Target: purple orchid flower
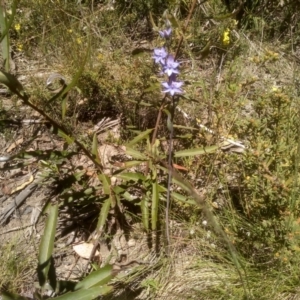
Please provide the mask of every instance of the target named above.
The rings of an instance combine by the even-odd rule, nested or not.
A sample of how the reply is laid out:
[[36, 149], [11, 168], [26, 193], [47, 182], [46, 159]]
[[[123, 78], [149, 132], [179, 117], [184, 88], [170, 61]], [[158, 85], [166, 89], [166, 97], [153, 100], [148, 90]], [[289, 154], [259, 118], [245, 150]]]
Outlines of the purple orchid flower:
[[183, 82], [179, 81], [178, 82], [169, 80], [171, 81], [167, 82], [163, 82], [162, 84], [165, 89], [162, 91], [165, 93], [170, 93], [172, 97], [173, 96], [176, 94], [182, 94], [183, 92], [184, 91], [180, 88], [183, 84]]
[[152, 58], [155, 60], [155, 63], [161, 63], [163, 66], [165, 63], [165, 61], [168, 55], [167, 51], [162, 47], [163, 48], [158, 48], [154, 49], [154, 54]]
[[173, 74], [179, 74], [178, 68], [179, 64], [177, 61], [175, 61], [173, 56], [172, 55], [168, 55], [167, 59], [165, 60], [165, 64], [163, 66], [163, 72], [169, 76], [171, 76]]
[[170, 38], [172, 32], [172, 28], [170, 27], [161, 31], [159, 31], [159, 33], [161, 37], [166, 39]]

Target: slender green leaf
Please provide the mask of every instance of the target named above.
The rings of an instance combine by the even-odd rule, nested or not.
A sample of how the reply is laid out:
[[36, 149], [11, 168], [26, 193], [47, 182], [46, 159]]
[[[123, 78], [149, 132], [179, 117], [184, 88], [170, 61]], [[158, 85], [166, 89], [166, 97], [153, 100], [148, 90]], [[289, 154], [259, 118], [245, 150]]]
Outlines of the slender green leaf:
[[18, 4], [19, 4], [20, 0], [14, 0], [13, 2], [12, 0], [11, 11], [10, 17], [6, 25], [6, 27], [4, 31], [2, 27], [1, 29], [1, 33], [0, 42], [1, 43], [8, 33], [10, 28], [11, 28], [12, 24], [13, 23], [17, 8]]
[[38, 274], [40, 286], [43, 286], [46, 282], [48, 278], [48, 273], [50, 268], [51, 262], [52, 253], [54, 248], [54, 242], [56, 230], [58, 213], [58, 204], [49, 207], [49, 214], [46, 223], [44, 233], [42, 237], [39, 249], [38, 264]]
[[[178, 180], [174, 177], [172, 177], [172, 183], [173, 183], [179, 186], [180, 187], [185, 191], [189, 193], [190, 193], [190, 188], [188, 184], [184, 181], [180, 181]], [[160, 166], [157, 167], [162, 170], [167, 174], [168, 173], [168, 169], [164, 167]]]
[[122, 173], [121, 173], [117, 175], [117, 177], [127, 181], [145, 181], [146, 179], [146, 178], [143, 174], [136, 172], [138, 173], [128, 172], [124, 173], [126, 172]]
[[81, 281], [76, 284], [75, 289], [76, 290], [83, 289], [87, 289], [97, 285], [97, 286], [106, 284], [107, 283], [113, 278], [113, 270], [112, 265], [107, 265], [102, 268], [98, 270], [93, 272], [86, 277]]
[[137, 198], [132, 195], [127, 191], [121, 196], [124, 196], [122, 197], [128, 201], [132, 201], [136, 199]]
[[95, 158], [95, 159], [97, 163], [101, 164], [101, 161], [98, 150], [98, 143], [97, 134], [95, 133], [93, 137], [92, 149], [92, 153]]
[[74, 142], [74, 138], [71, 137], [66, 134], [61, 130], [59, 128], [58, 132], [58, 136], [59, 136], [65, 139], [66, 141], [69, 145], [73, 143]]
[[142, 132], [126, 145], [128, 146], [132, 146], [136, 144], [142, 140], [148, 137], [149, 137], [150, 133], [154, 130], [153, 129], [149, 129], [147, 130], [143, 132]]
[[217, 151], [219, 147], [217, 146], [211, 146], [209, 147], [201, 148], [189, 149], [175, 152], [174, 157], [179, 157], [192, 156], [201, 155], [209, 153], [212, 153]]
[[142, 221], [145, 229], [147, 231], [149, 231], [149, 202], [146, 196], [144, 196], [141, 202]]
[[91, 300], [97, 298], [97, 297], [109, 294], [113, 289], [113, 287], [105, 285], [103, 286], [98, 286], [87, 289], [82, 289], [74, 292], [70, 292], [61, 296], [59, 296], [52, 299], [61, 300]]
[[102, 230], [106, 222], [111, 205], [111, 198], [109, 197], [110, 198], [106, 199], [102, 206], [99, 216], [97, 226], [97, 230]]
[[143, 161], [137, 160], [134, 160], [130, 161], [124, 162], [123, 166], [124, 170], [125, 168], [129, 168], [140, 165], [141, 164], [145, 162]]
[[7, 34], [3, 35], [2, 34], [3, 38], [1, 42], [2, 51], [2, 55], [4, 62], [4, 67], [6, 72], [9, 72], [10, 70], [10, 61], [9, 42], [9, 35], [7, 31], [8, 31], [6, 9], [5, 9], [3, 1], [0, 4], [0, 27], [2, 32], [7, 32]]
[[147, 157], [143, 154], [142, 153], [127, 146], [126, 149], [126, 153], [136, 159], [141, 160], [147, 160]]
[[[171, 196], [174, 200], [182, 202], [186, 204], [194, 205], [198, 204], [192, 199], [190, 199], [183, 195], [176, 192], [172, 192], [171, 195]], [[165, 193], [167, 192], [167, 188], [161, 185], [158, 186], [159, 190], [159, 193]], [[165, 198], [164, 199], [165, 201]]]
[[[141, 106], [150, 107], [156, 106], [154, 104], [145, 102], [146, 101], [142, 101], [139, 103]], [[143, 91], [146, 92], [146, 91], [147, 90]]]
[[157, 180], [155, 180], [152, 185], [152, 201], [151, 216], [151, 220], [152, 230], [156, 230], [157, 229], [158, 217], [159, 196], [158, 189], [158, 185]]
[[183, 203], [191, 205], [195, 205], [197, 204], [195, 200], [187, 198], [187, 197], [178, 193], [174, 192], [173, 193], [172, 191], [171, 196], [175, 201], [179, 201]]
[[104, 193], [107, 195], [110, 195], [111, 193], [111, 188], [110, 190], [111, 184], [111, 180], [107, 175], [103, 174], [98, 174], [98, 177], [101, 182], [102, 182], [103, 186]]
[[113, 189], [114, 193], [118, 195], [118, 194], [125, 193], [123, 192], [127, 189], [125, 187], [121, 187], [120, 185], [116, 186], [115, 186], [111, 189]]

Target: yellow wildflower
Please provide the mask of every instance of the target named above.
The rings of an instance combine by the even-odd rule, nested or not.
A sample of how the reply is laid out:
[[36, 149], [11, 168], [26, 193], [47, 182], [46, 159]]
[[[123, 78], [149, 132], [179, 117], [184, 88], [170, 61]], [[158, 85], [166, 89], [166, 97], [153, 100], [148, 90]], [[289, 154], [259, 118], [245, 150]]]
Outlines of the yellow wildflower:
[[17, 49], [19, 52], [23, 51], [23, 44], [17, 44]]
[[74, 31], [71, 29], [66, 30], [70, 33], [72, 33]]
[[77, 44], [80, 44], [78, 45], [82, 44], [82, 42], [81, 38], [77, 38], [76, 40]]
[[228, 45], [230, 44], [230, 29], [228, 28], [224, 31], [223, 36], [223, 45], [227, 46]]
[[20, 31], [21, 27], [22, 26], [18, 23], [17, 25], [16, 23], [14, 27], [16, 31]]

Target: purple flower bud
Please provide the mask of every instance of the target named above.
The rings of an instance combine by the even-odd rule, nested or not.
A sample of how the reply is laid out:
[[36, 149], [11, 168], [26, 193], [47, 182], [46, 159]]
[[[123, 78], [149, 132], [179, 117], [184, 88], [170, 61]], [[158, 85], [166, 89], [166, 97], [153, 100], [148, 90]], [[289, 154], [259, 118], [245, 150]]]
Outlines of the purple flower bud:
[[154, 62], [157, 63], [165, 64], [165, 59], [167, 58], [168, 54], [164, 47], [160, 48], [158, 48], [154, 49], [154, 54], [152, 58], [156, 61]]
[[159, 33], [161, 37], [166, 39], [170, 38], [172, 32], [172, 28], [170, 26], [169, 28], [162, 30], [164, 31], [159, 31]]

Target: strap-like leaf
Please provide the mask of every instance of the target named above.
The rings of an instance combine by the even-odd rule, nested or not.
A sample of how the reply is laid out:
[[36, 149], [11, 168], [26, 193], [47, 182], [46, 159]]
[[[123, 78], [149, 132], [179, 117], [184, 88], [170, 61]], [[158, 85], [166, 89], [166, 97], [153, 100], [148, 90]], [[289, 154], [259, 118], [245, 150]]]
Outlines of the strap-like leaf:
[[1, 28], [1, 31], [0, 44], [3, 40], [7, 35], [12, 24], [13, 23], [17, 8], [17, 6], [20, 1], [21, 0], [15, 0], [12, 2], [11, 9], [11, 14], [9, 20], [6, 25], [6, 28]]
[[111, 188], [110, 190], [111, 184], [111, 180], [107, 175], [103, 174], [98, 174], [98, 177], [101, 182], [102, 182], [104, 193], [107, 195], [111, 195]]
[[110, 197], [107, 199], [106, 199], [102, 206], [99, 216], [98, 220], [97, 229], [98, 230], [102, 230], [104, 226], [108, 216], [109, 211], [111, 206], [111, 202], [112, 202]]
[[58, 297], [53, 298], [53, 299], [60, 300], [91, 300], [96, 298], [99, 296], [101, 296], [109, 294], [113, 289], [113, 287], [105, 285], [103, 286], [101, 286], [93, 287], [89, 289], [83, 289], [73, 292], [68, 293]]
[[148, 206], [149, 202], [147, 198], [146, 197], [148, 196], [144, 196], [141, 202], [142, 221], [145, 229], [147, 232], [149, 229], [149, 208]]
[[151, 220], [152, 230], [156, 230], [157, 229], [158, 215], [159, 197], [158, 189], [158, 185], [157, 180], [155, 180], [152, 185], [152, 203], [151, 216]]
[[102, 268], [98, 270], [93, 272], [86, 277], [81, 281], [76, 284], [75, 289], [76, 290], [83, 289], [87, 289], [97, 285], [97, 286], [106, 284], [107, 283], [113, 278], [113, 270], [112, 265], [107, 265]]
[[39, 250], [38, 263], [38, 274], [40, 286], [44, 286], [48, 278], [48, 274], [51, 263], [51, 259], [54, 246], [54, 242], [56, 230], [58, 213], [58, 204], [49, 207], [49, 214], [46, 223], [44, 233], [42, 237]]

